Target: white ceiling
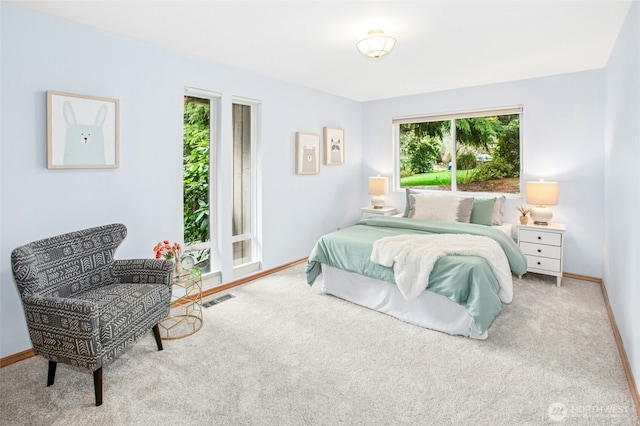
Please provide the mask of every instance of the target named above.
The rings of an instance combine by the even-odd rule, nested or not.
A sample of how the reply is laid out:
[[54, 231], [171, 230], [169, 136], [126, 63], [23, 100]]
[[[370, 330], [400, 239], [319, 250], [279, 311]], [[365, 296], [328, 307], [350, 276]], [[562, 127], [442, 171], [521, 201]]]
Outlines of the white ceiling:
[[[40, 12], [160, 46], [198, 56], [274, 78], [359, 101], [363, 101], [601, 68], [605, 66], [632, 0], [579, 1], [563, 0], [531, 1], [518, 0], [504, 1], [212, 1], [22, 1], [13, 2]], [[381, 29], [396, 36], [397, 46], [387, 57], [376, 61], [364, 58], [355, 48], [355, 42], [372, 29]]]

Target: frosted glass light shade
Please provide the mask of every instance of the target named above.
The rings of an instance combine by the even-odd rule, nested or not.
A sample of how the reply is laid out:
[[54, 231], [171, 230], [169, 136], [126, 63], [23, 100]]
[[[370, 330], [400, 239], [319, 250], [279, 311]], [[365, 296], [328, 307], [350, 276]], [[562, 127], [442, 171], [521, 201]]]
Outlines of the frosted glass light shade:
[[358, 50], [364, 55], [370, 58], [379, 58], [388, 54], [395, 45], [396, 39], [380, 30], [373, 30], [368, 32], [367, 36], [356, 43]]
[[543, 225], [548, 225], [552, 218], [553, 214], [551, 210], [545, 206], [557, 204], [558, 198], [558, 186], [557, 182], [548, 182], [541, 180], [540, 181], [528, 182], [526, 184], [526, 202], [536, 206], [531, 210], [530, 215], [534, 222], [534, 224]]
[[369, 177], [369, 193], [374, 196], [371, 199], [372, 206], [376, 209], [380, 209], [384, 207], [384, 199], [383, 195], [388, 192], [388, 177], [375, 176], [377, 177]]

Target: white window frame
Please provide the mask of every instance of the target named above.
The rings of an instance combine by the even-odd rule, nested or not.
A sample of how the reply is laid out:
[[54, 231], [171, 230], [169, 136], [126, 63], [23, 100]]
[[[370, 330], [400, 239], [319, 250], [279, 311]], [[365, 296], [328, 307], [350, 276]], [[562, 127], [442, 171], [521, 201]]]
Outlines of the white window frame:
[[239, 265], [233, 266], [233, 278], [237, 277], [257, 271], [261, 269], [261, 254], [259, 250], [259, 230], [260, 222], [259, 220], [261, 211], [258, 196], [259, 175], [258, 162], [260, 126], [261, 101], [244, 97], [232, 96], [232, 105], [237, 104], [251, 107], [250, 133], [251, 155], [250, 202], [251, 206], [250, 217], [250, 232], [234, 236], [232, 234], [231, 241], [232, 245], [237, 242], [251, 240], [251, 261]]
[[[451, 149], [455, 156], [456, 148], [456, 136], [455, 119], [471, 118], [498, 115], [505, 115], [520, 114], [519, 128], [520, 172], [520, 194], [503, 194], [506, 196], [514, 196], [521, 197], [523, 186], [523, 109], [523, 105], [469, 110], [454, 112], [426, 114], [398, 117], [392, 119], [394, 147], [393, 148], [393, 159], [394, 163], [393, 174], [393, 179], [394, 191], [403, 192], [408, 187], [401, 187], [400, 168], [400, 124], [419, 123], [426, 122], [445, 121], [449, 120], [451, 123], [451, 130], [452, 144]], [[451, 191], [457, 193], [457, 180], [452, 178]], [[456, 162], [452, 158], [451, 171], [455, 177], [456, 170]], [[488, 191], [474, 194], [493, 194]], [[466, 191], [463, 194], [471, 195], [475, 193]]]
[[221, 283], [221, 276], [218, 251], [219, 239], [217, 232], [217, 211], [215, 202], [217, 195], [217, 165], [215, 161], [217, 157], [218, 142], [220, 133], [220, 105], [222, 94], [217, 92], [189, 87], [185, 87], [183, 96], [190, 96], [210, 100], [209, 150], [209, 241], [186, 246], [186, 242], [183, 251], [209, 249], [211, 270], [202, 276], [209, 286]]

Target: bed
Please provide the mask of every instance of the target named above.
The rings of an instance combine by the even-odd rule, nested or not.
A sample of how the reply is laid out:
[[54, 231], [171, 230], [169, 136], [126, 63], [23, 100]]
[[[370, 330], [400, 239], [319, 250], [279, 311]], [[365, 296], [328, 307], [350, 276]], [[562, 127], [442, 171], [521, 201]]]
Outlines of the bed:
[[[452, 216], [444, 217], [425, 217], [413, 195], [408, 201], [407, 217], [371, 216], [360, 221], [355, 225], [322, 236], [314, 246], [306, 265], [307, 284], [312, 285], [322, 273], [326, 293], [386, 314], [416, 325], [455, 335], [462, 335], [477, 339], [487, 339], [489, 326], [500, 311], [503, 303], [510, 303], [512, 295], [511, 272], [521, 276], [527, 269], [526, 259], [510, 235], [510, 225], [495, 224], [492, 218], [483, 224], [452, 220]], [[442, 208], [442, 203], [430, 203], [431, 208]], [[451, 208], [459, 213], [460, 204], [453, 203]]]

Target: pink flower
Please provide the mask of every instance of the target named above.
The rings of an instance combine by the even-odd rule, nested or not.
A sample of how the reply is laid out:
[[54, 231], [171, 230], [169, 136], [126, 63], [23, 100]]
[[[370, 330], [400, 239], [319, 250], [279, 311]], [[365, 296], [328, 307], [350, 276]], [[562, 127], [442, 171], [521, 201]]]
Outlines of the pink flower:
[[163, 257], [167, 259], [171, 259], [180, 255], [181, 247], [180, 243], [174, 242], [172, 246], [168, 240], [163, 240], [154, 246], [153, 250], [155, 251], [155, 255], [156, 259]]

